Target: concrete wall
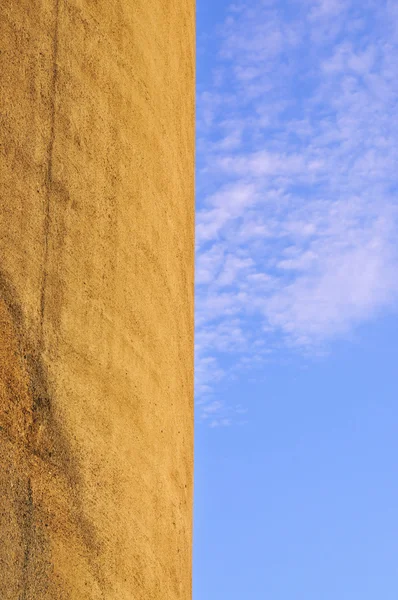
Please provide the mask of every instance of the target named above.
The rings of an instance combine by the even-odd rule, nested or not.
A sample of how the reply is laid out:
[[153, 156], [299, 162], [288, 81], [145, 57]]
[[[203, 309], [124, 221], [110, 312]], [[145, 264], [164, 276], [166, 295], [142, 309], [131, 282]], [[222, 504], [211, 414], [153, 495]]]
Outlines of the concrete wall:
[[0, 599], [73, 600], [96, 599], [122, 600], [189, 599], [191, 595], [191, 537], [193, 412], [194, 103], [194, 0], [2, 0], [0, 7], [0, 469]]

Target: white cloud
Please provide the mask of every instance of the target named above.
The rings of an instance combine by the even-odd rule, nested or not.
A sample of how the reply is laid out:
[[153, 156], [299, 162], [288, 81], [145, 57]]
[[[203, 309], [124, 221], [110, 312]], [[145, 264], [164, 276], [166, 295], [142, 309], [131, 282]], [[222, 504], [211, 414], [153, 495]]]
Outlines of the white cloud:
[[[266, 360], [267, 354], [293, 349], [316, 353], [333, 339], [350, 334], [357, 325], [397, 306], [398, 290], [398, 226], [396, 196], [398, 188], [398, 122], [396, 116], [398, 89], [394, 65], [398, 64], [398, 29], [392, 22], [393, 3], [369, 2], [359, 10], [357, 4], [340, 0], [305, 0], [302, 4], [291, 0], [291, 15], [278, 2], [235, 4], [220, 35], [219, 83], [199, 101], [200, 193], [197, 216], [197, 386], [206, 385], [204, 395], [209, 398], [221, 381], [230, 376], [230, 367], [220, 367], [223, 355], [229, 357], [227, 363], [246, 365]], [[221, 416], [224, 406], [217, 409]]]

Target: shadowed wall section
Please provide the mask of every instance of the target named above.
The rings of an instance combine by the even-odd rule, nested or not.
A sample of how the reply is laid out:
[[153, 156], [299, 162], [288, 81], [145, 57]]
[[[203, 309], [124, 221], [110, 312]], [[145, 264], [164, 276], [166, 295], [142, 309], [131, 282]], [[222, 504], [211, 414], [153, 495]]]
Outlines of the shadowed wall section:
[[87, 599], [126, 600], [189, 599], [191, 595], [191, 537], [193, 424], [193, 266], [194, 240], [194, 0], [18, 0], [3, 0], [0, 5], [0, 184], [0, 597], [5, 600], [82, 600]]

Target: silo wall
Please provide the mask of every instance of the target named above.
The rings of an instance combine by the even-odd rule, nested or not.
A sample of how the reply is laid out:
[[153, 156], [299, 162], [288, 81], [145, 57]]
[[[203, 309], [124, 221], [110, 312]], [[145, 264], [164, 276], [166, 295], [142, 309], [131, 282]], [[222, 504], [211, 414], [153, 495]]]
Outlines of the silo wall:
[[194, 0], [1, 0], [0, 11], [0, 598], [14, 600], [189, 600], [191, 596], [191, 563], [193, 438], [194, 117]]

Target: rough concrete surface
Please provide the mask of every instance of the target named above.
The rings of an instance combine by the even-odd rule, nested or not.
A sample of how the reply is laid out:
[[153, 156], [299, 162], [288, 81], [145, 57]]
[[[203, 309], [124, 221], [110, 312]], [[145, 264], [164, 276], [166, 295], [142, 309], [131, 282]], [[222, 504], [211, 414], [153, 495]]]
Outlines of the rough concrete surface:
[[194, 0], [2, 0], [0, 7], [0, 533], [0, 599], [5, 600], [92, 600], [189, 599], [191, 595], [191, 533], [193, 422], [194, 106]]

